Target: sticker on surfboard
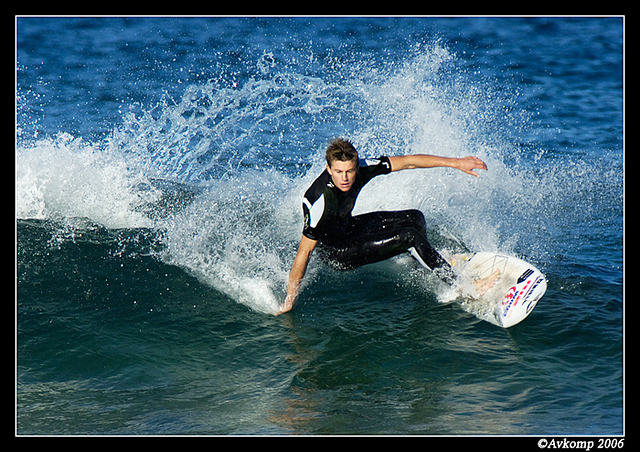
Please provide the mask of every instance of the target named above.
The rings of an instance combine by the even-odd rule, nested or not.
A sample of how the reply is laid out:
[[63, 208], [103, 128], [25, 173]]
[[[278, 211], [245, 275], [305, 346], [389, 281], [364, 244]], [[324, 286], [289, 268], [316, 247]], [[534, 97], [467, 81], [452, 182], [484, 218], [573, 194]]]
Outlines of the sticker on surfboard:
[[480, 296], [464, 295], [463, 308], [477, 317], [507, 329], [519, 323], [528, 316], [545, 293], [547, 286], [547, 279], [536, 267], [516, 257], [488, 252], [479, 252], [466, 254], [456, 254], [448, 259], [455, 271], [471, 281], [475, 281], [489, 276], [494, 273], [496, 269], [500, 270], [500, 277], [493, 286]]

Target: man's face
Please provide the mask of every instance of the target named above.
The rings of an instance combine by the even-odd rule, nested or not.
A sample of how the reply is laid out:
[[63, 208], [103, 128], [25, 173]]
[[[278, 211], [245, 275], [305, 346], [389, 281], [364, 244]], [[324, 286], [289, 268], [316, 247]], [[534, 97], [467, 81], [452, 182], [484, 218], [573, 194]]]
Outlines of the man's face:
[[332, 162], [331, 166], [327, 165], [327, 169], [335, 186], [339, 188], [341, 191], [346, 192], [351, 188], [355, 180], [358, 168], [358, 160], [342, 161], [336, 160]]

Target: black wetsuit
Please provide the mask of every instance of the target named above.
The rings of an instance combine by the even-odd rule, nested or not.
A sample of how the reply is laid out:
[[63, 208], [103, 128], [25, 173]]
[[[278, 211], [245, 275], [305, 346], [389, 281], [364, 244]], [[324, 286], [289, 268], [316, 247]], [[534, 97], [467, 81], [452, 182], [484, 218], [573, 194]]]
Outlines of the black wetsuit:
[[423, 265], [433, 270], [439, 269], [437, 274], [445, 281], [451, 284], [455, 277], [449, 265], [429, 243], [426, 236], [426, 224], [424, 216], [419, 210], [389, 211], [375, 212], [352, 216], [352, 212], [359, 192], [375, 176], [391, 173], [391, 165], [387, 156], [376, 159], [359, 160], [359, 168], [354, 183], [348, 192], [343, 192], [334, 185], [329, 174], [326, 170], [317, 178], [305, 194], [303, 201], [304, 224], [303, 235], [310, 239], [320, 242], [319, 251], [325, 261], [335, 268], [342, 270], [352, 269], [363, 265], [382, 261], [408, 251]]

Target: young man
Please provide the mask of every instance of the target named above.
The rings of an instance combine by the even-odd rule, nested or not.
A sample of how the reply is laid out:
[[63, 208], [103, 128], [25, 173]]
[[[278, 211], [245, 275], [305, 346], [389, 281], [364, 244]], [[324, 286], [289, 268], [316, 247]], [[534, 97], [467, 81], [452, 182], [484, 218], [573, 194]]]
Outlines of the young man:
[[[448, 158], [429, 155], [410, 155], [359, 160], [357, 151], [349, 141], [337, 138], [329, 146], [326, 152], [327, 167], [306, 192], [303, 201], [304, 226], [301, 241], [290, 272], [287, 295], [279, 315], [292, 309], [312, 253], [318, 244], [323, 259], [335, 269], [345, 270], [384, 260], [408, 251], [421, 265], [432, 270], [447, 283], [453, 284], [456, 276], [449, 265], [427, 241], [425, 216], [418, 210], [367, 213], [355, 217], [351, 215], [359, 192], [373, 177], [395, 171], [417, 168], [452, 167], [479, 178], [474, 169], [488, 170], [486, 164], [476, 157]], [[476, 282], [476, 292], [482, 293], [492, 286], [499, 277], [499, 270], [492, 276]]]

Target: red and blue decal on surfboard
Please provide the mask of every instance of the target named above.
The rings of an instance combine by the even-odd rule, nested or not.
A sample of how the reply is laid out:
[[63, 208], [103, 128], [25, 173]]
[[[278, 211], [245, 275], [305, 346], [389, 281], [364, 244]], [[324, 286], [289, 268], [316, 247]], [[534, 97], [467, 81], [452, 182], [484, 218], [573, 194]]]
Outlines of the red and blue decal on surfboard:
[[518, 279], [515, 285], [510, 288], [505, 295], [502, 303], [503, 309], [503, 317], [508, 318], [511, 316], [514, 306], [515, 308], [522, 299], [522, 303], [527, 303], [526, 312], [527, 313], [534, 307], [539, 297], [535, 297], [529, 300], [527, 298], [538, 285], [544, 280], [545, 277], [531, 269], [527, 269]]

